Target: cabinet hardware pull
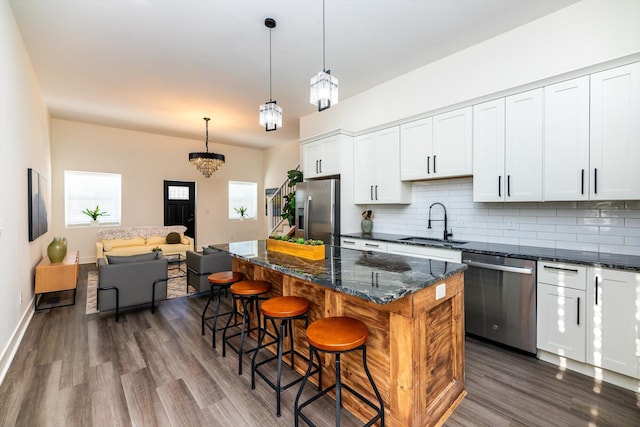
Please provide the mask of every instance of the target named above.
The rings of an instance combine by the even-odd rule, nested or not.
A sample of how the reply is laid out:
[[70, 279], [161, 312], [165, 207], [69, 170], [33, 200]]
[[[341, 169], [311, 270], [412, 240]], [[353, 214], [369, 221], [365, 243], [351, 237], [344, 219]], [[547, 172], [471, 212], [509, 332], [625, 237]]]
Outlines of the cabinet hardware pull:
[[468, 266], [488, 269], [498, 271], [517, 273], [522, 274], [531, 275], [533, 272], [531, 268], [523, 267], [516, 267], [485, 263], [465, 259], [461, 262], [468, 265]]
[[322, 173], [322, 159], [320, 159], [319, 162], [319, 172]]
[[434, 172], [434, 174], [437, 173], [436, 170], [436, 155], [434, 155], [433, 158], [434, 166], [433, 164], [434, 168], [433, 166]]
[[355, 243], [355, 241], [351, 241], [343, 240], [344, 245], [345, 244], [354, 245]]
[[378, 185], [376, 185], [375, 188], [375, 200], [378, 200]]
[[580, 325], [580, 297], [578, 297], [577, 300], [577, 325]]
[[381, 246], [377, 244], [365, 243], [365, 246], [370, 247], [374, 247], [378, 248]]
[[507, 175], [507, 196], [510, 197], [511, 197], [510, 190], [510, 175]]
[[427, 173], [430, 174], [430, 161], [431, 157], [429, 156], [427, 156]]
[[550, 269], [554, 270], [565, 271], [571, 272], [578, 273], [578, 269], [576, 269], [557, 267], [544, 265], [543, 267], [546, 269]]
[[594, 194], [597, 194], [597, 168], [594, 168]]
[[595, 276], [595, 305], [598, 305], [598, 276]]
[[501, 176], [498, 176], [498, 196], [501, 197], [502, 197], [501, 194]]
[[373, 195], [373, 186], [374, 185], [370, 186], [370, 199], [373, 200], [374, 200]]
[[581, 194], [585, 195], [584, 194], [584, 169], [582, 169], [581, 172]]

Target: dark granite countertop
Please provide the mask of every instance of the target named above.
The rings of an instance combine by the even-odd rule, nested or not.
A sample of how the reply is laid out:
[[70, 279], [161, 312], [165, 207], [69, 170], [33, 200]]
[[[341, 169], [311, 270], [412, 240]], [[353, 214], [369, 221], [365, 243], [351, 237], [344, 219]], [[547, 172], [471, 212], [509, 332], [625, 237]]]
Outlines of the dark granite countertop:
[[463, 264], [453, 263], [392, 254], [363, 251], [325, 245], [325, 260], [313, 261], [266, 250], [266, 240], [211, 245], [214, 247], [246, 261], [307, 281], [380, 304], [389, 303], [425, 288], [463, 271], [468, 267]]
[[640, 256], [560, 249], [526, 246], [499, 244], [480, 242], [474, 242], [443, 244], [418, 243], [401, 240], [411, 236], [405, 235], [381, 233], [365, 234], [361, 233], [343, 234], [342, 237], [382, 241], [409, 245], [428, 246], [462, 251], [467, 252], [526, 259], [579, 264], [605, 268], [634, 271], [640, 271]]

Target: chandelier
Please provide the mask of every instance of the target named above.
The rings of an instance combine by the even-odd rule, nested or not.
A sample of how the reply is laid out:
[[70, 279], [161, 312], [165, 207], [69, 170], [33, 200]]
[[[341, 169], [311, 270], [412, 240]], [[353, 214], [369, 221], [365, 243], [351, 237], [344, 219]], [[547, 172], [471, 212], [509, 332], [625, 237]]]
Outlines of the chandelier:
[[189, 153], [189, 160], [204, 176], [208, 178], [225, 163], [225, 156], [217, 153], [210, 153], [208, 150], [208, 123], [210, 118], [206, 117], [204, 118], [206, 125], [206, 133], [205, 142], [206, 152], [195, 152]]
[[323, 24], [323, 71], [319, 72], [316, 76], [312, 77], [310, 81], [310, 103], [318, 106], [318, 111], [322, 111], [329, 108], [334, 104], [338, 104], [338, 79], [331, 75], [331, 71], [326, 69], [325, 62], [325, 4], [323, 0], [323, 10], [322, 14]]
[[272, 30], [276, 25], [276, 21], [272, 18], [266, 18], [264, 22], [265, 26], [269, 29], [269, 91], [270, 101], [259, 106], [259, 124], [265, 127], [265, 131], [274, 131], [278, 128], [282, 127], [282, 108], [277, 105], [276, 101], [272, 100], [272, 76], [271, 34]]

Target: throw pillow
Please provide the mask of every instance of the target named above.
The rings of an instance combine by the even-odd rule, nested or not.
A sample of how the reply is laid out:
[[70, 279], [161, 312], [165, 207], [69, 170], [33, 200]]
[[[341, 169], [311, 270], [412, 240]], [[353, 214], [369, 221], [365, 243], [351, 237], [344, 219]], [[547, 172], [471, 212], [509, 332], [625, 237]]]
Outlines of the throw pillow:
[[167, 235], [166, 240], [167, 244], [176, 244], [180, 243], [181, 239], [180, 233], [172, 232]]
[[203, 247], [203, 254], [207, 255], [208, 254], [215, 254], [221, 252], [217, 249], [208, 247]]
[[138, 262], [149, 261], [157, 259], [159, 254], [156, 252], [150, 252], [152, 253], [127, 256], [116, 256], [106, 255], [107, 260], [109, 264], [122, 264], [127, 263]]

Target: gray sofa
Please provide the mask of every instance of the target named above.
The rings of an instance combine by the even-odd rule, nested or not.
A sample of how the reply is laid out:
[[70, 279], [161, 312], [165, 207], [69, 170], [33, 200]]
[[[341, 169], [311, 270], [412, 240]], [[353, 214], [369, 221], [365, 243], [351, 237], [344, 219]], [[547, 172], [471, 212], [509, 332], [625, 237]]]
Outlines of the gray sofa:
[[122, 308], [142, 305], [151, 303], [152, 314], [154, 311], [155, 301], [167, 299], [167, 272], [168, 262], [165, 257], [158, 253], [124, 256], [108, 256], [97, 260], [99, 271], [98, 292], [97, 301], [100, 312], [116, 310], [116, 322], [119, 317], [119, 310]]
[[203, 248], [203, 252], [186, 251], [187, 275], [187, 283], [195, 288], [197, 293], [210, 292], [210, 285], [208, 281], [208, 276], [213, 273], [223, 271], [228, 271], [232, 269], [232, 260], [230, 255], [226, 253], [213, 248]]

